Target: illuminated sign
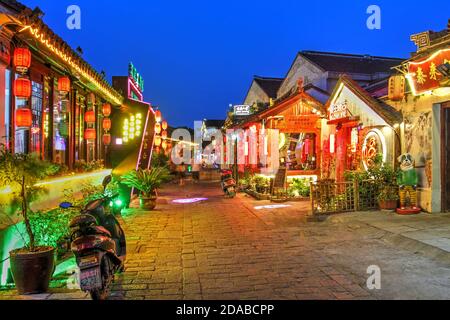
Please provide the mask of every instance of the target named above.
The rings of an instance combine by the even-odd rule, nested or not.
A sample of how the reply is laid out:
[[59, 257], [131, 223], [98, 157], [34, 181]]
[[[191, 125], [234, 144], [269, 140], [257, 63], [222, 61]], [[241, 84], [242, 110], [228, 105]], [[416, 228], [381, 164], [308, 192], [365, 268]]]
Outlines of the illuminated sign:
[[237, 116], [247, 116], [251, 115], [251, 107], [247, 105], [239, 105], [234, 107], [234, 115]]
[[131, 115], [130, 118], [126, 118], [124, 121], [123, 126], [123, 136], [122, 143], [128, 143], [129, 141], [141, 136], [142, 134], [142, 114], [139, 113], [135, 115]]
[[144, 81], [142, 76], [138, 73], [136, 68], [134, 67], [133, 63], [130, 62], [129, 67], [129, 76], [130, 78], [139, 89], [141, 93], [144, 92]]
[[349, 117], [348, 116], [348, 103], [346, 99], [344, 102], [340, 103], [333, 104], [331, 105], [329, 110], [330, 112], [330, 117], [329, 115], [330, 121], [332, 121], [341, 119]]
[[417, 61], [412, 62], [408, 62], [408, 73], [407, 78], [409, 82], [414, 95], [418, 95], [432, 90], [440, 87], [441, 80], [444, 80], [444, 76], [439, 72], [439, 67], [445, 64], [450, 63], [450, 49], [444, 49], [436, 52], [427, 58]]
[[362, 158], [363, 164], [366, 170], [374, 167], [376, 163], [375, 162], [377, 155], [381, 154], [382, 156], [383, 163], [385, 163], [387, 159], [387, 151], [386, 140], [382, 132], [377, 129], [372, 129], [367, 135], [364, 141], [362, 152]]

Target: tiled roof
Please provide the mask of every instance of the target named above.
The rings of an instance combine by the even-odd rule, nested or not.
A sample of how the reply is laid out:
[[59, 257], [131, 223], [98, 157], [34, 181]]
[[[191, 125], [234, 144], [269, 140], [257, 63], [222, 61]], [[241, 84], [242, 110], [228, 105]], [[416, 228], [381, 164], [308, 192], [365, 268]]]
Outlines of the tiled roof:
[[343, 73], [362, 74], [389, 73], [390, 69], [400, 64], [400, 63], [406, 59], [400, 58], [380, 57], [376, 56], [364, 55], [346, 54], [325, 52], [309, 51], [301, 51], [299, 54], [326, 71], [338, 72]]
[[277, 97], [277, 93], [280, 87], [284, 80], [285, 79], [279, 78], [272, 78], [256, 76], [255, 75], [254, 80], [263, 90], [266, 93], [269, 98], [275, 98]]

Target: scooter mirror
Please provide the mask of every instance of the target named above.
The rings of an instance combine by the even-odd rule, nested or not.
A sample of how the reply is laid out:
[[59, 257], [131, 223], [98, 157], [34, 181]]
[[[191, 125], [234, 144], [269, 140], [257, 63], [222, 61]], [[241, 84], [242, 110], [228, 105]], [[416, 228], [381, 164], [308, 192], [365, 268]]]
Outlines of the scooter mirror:
[[106, 189], [106, 188], [112, 181], [112, 176], [110, 175], [108, 176], [106, 176], [103, 181], [102, 184], [103, 188]]
[[64, 209], [68, 209], [73, 207], [73, 204], [69, 202], [64, 202], [60, 204], [60, 208]]

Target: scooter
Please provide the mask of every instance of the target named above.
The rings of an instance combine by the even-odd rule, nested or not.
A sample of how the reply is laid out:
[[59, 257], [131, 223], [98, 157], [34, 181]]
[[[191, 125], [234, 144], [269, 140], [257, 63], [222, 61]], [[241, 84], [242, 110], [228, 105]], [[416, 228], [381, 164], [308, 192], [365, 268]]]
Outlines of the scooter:
[[231, 198], [234, 198], [236, 195], [236, 182], [233, 177], [232, 172], [233, 171], [227, 170], [222, 170], [221, 173], [221, 185], [223, 190], [225, 194]]
[[[93, 300], [105, 300], [108, 298], [112, 282], [116, 273], [124, 271], [124, 264], [126, 256], [126, 245], [125, 234], [118, 221], [112, 212], [110, 205], [112, 201], [117, 198], [117, 195], [105, 195], [101, 198], [90, 202], [86, 207], [81, 210], [81, 214], [73, 219], [70, 224], [71, 234], [71, 249], [76, 258], [77, 264], [80, 270], [80, 288], [85, 292], [89, 292]], [[112, 177], [108, 175], [103, 182], [103, 186], [106, 191], [107, 185], [111, 182]], [[67, 209], [73, 207], [72, 203], [61, 203], [60, 208]]]

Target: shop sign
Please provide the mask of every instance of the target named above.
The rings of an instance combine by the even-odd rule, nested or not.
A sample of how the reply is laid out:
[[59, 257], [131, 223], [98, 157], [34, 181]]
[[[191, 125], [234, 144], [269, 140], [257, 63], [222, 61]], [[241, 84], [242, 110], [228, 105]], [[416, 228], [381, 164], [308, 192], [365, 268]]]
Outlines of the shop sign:
[[238, 105], [234, 107], [234, 115], [237, 116], [247, 116], [251, 115], [251, 107], [247, 105]]
[[130, 62], [129, 65], [129, 75], [130, 79], [134, 82], [139, 89], [141, 93], [144, 92], [144, 81], [142, 76], [138, 73], [136, 68], [134, 67], [133, 63]]
[[[313, 115], [314, 116], [286, 116], [285, 120], [286, 120], [283, 124], [283, 129], [288, 129], [289, 131], [301, 129], [302, 130], [309, 129], [316, 129], [317, 127], [317, 122], [319, 118], [318, 117]], [[281, 125], [280, 128], [281, 130]]]
[[330, 112], [330, 117], [329, 115], [330, 121], [332, 121], [347, 118], [349, 113], [348, 112], [348, 102], [346, 99], [345, 101], [331, 105], [329, 110]]
[[421, 60], [408, 63], [408, 75], [407, 77], [410, 82], [410, 84], [415, 95], [421, 94], [434, 89], [439, 88], [442, 80], [444, 80], [444, 76], [440, 73], [439, 68], [442, 65], [450, 63], [450, 48], [448, 49], [439, 50], [427, 58]]

